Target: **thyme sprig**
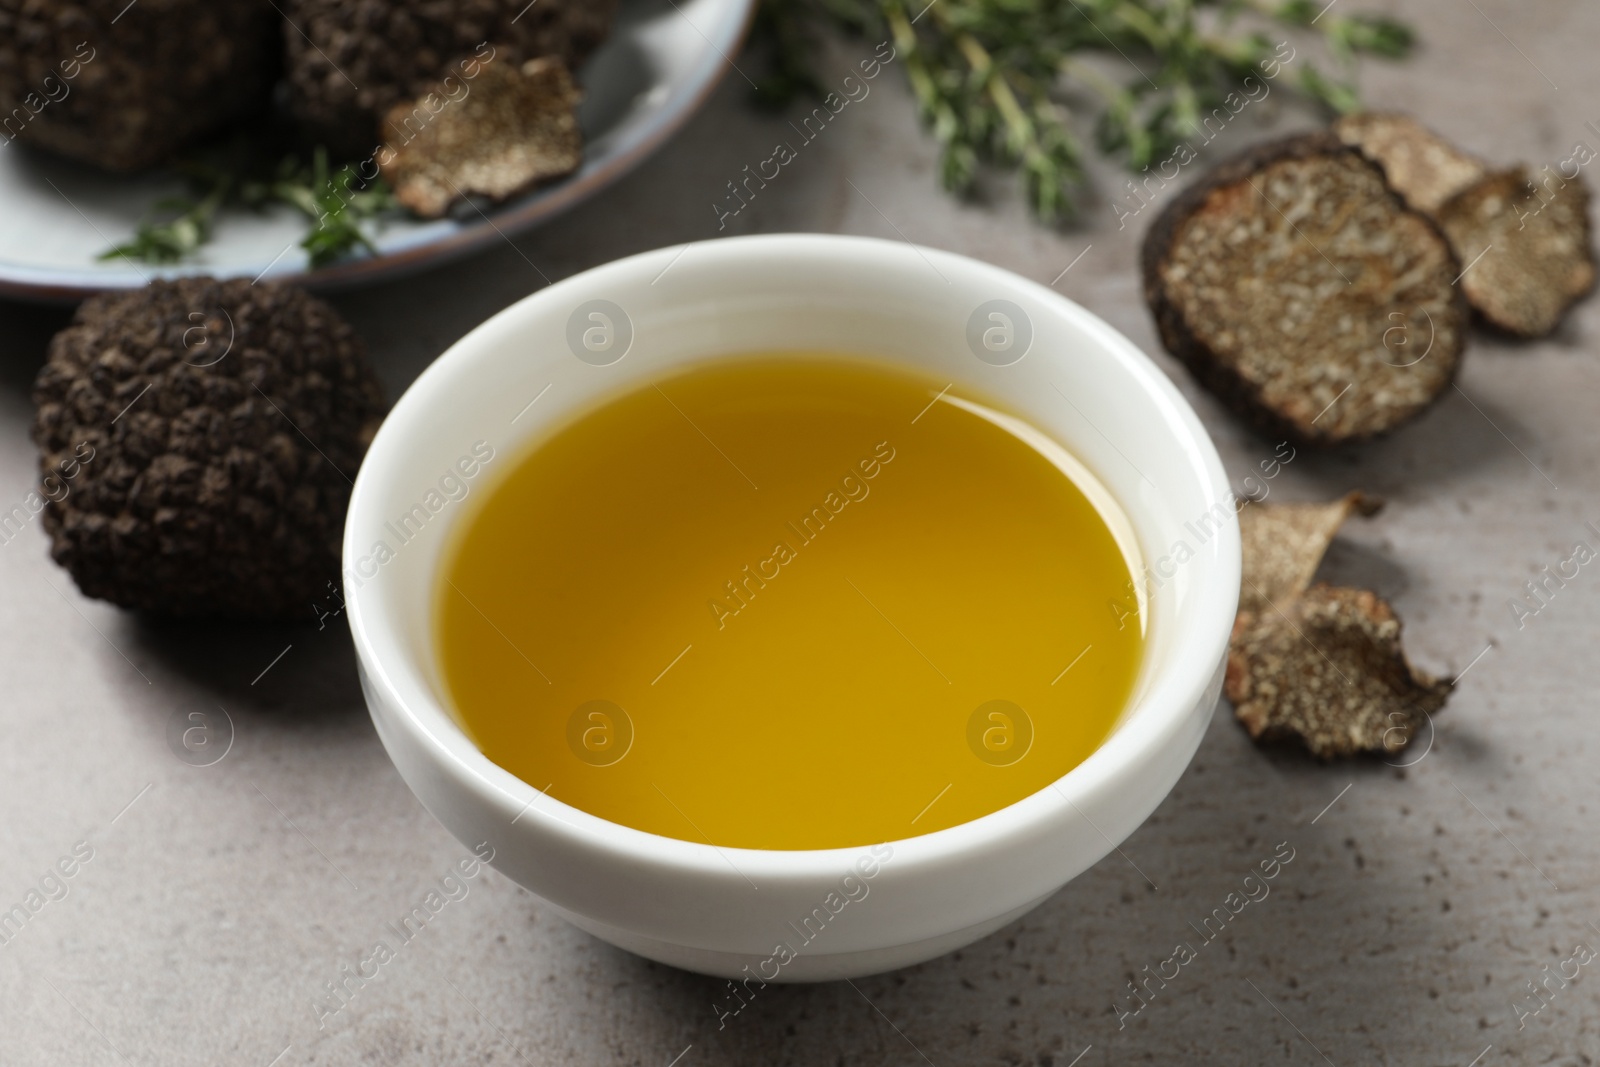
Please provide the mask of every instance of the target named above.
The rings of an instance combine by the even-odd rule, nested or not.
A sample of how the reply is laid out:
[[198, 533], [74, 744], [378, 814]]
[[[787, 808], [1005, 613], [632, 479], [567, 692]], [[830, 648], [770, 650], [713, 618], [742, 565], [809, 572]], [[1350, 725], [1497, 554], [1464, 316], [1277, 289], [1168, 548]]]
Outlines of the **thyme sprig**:
[[292, 152], [281, 157], [275, 167], [264, 169], [259, 160], [234, 150], [181, 163], [179, 169], [189, 182], [190, 196], [162, 199], [138, 226], [133, 238], [102, 253], [100, 259], [124, 258], [144, 263], [169, 264], [186, 260], [210, 239], [219, 210], [226, 206], [238, 206], [258, 211], [275, 202], [294, 207], [313, 222], [299, 245], [306, 250], [312, 267], [324, 266], [361, 250], [374, 250], [361, 224], [394, 211], [397, 204], [383, 179], [363, 180], [352, 166], [332, 169], [326, 151], [318, 146], [308, 157]]
[[1268, 29], [1316, 33], [1334, 64], [1331, 72], [1302, 59], [1291, 87], [1303, 97], [1340, 114], [1360, 108], [1354, 77], [1358, 56], [1404, 57], [1415, 43], [1412, 29], [1387, 15], [1332, 13], [1324, 0], [798, 0], [763, 0], [757, 31], [770, 65], [756, 98], [768, 106], [781, 106], [798, 95], [821, 95], [812, 67], [821, 28], [830, 25], [854, 34], [880, 34], [892, 41], [924, 122], [940, 145], [940, 180], [958, 195], [972, 192], [984, 163], [1018, 171], [1033, 212], [1048, 223], [1070, 216], [1084, 177], [1080, 127], [1067, 105], [1088, 90], [1100, 102], [1090, 126], [1096, 148], [1137, 172], [1169, 155], [1186, 140], [1203, 134], [1203, 125], [1249, 77], [1276, 76], [1286, 64]]

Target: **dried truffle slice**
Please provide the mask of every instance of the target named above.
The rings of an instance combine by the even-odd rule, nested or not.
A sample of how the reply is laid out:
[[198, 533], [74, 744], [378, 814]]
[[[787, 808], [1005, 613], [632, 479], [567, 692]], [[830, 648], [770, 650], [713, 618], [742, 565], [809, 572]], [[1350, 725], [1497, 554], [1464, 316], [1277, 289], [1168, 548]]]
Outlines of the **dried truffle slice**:
[[1589, 193], [1581, 178], [1566, 179], [1552, 172], [1538, 187], [1531, 182], [1524, 167], [1489, 175], [1443, 205], [1437, 219], [1468, 268], [1460, 281], [1471, 304], [1493, 325], [1520, 336], [1535, 337], [1550, 333], [1570, 305], [1594, 286], [1595, 272], [1588, 213]]
[[1297, 137], [1263, 146], [1220, 166], [1169, 204], [1148, 233], [1143, 250], [1144, 290], [1164, 343], [1218, 399], [1263, 432], [1309, 445], [1330, 445], [1373, 438], [1417, 416], [1452, 382], [1464, 343], [1468, 310], [1461, 292], [1451, 284], [1460, 269], [1447, 241], [1427, 218], [1410, 210], [1385, 186], [1381, 170], [1329, 133]]
[[1549, 173], [1536, 188], [1523, 167], [1495, 173], [1407, 116], [1369, 112], [1342, 118], [1333, 127], [1337, 135], [1383, 167], [1388, 184], [1413, 208], [1434, 218], [1445, 232], [1459, 260], [1469, 268], [1460, 282], [1469, 302], [1490, 323], [1512, 333], [1531, 337], [1549, 334], [1569, 305], [1593, 288], [1595, 272], [1587, 210], [1589, 194], [1581, 178]]
[[312, 137], [336, 154], [365, 157], [381, 141], [380, 122], [398, 103], [423, 96], [441, 79], [449, 75], [469, 86], [479, 70], [497, 64], [517, 65], [541, 56], [558, 56], [575, 72], [609, 33], [619, 0], [454, 0], [450, 4], [424, 0], [293, 0], [285, 6], [289, 21], [302, 32], [286, 32], [290, 112]]
[[1332, 503], [1294, 504], [1258, 504], [1240, 511], [1243, 571], [1239, 611], [1262, 612], [1276, 605], [1288, 605], [1311, 585], [1315, 574], [1335, 534], [1352, 512], [1370, 517], [1382, 508], [1382, 500], [1355, 491]]
[[1387, 184], [1415, 210], [1433, 216], [1449, 199], [1481, 179], [1488, 171], [1482, 162], [1460, 150], [1409, 116], [1394, 113], [1368, 112], [1343, 117], [1333, 125], [1334, 132], [1346, 143], [1355, 147], [1383, 169]]
[[360, 340], [326, 303], [290, 286], [190, 278], [90, 298], [54, 340], [35, 384], [33, 437], [39, 448], [41, 477], [70, 468], [74, 476], [41, 515], [56, 561], [70, 572], [83, 594], [152, 613], [181, 617], [308, 618], [340, 575], [340, 540], [352, 482], [382, 412], [381, 392]]
[[1322, 759], [1366, 750], [1392, 752], [1406, 745], [1428, 716], [1442, 706], [1452, 688], [1409, 665], [1400, 646], [1400, 623], [1388, 605], [1371, 592], [1310, 583], [1336, 530], [1351, 513], [1374, 514], [1382, 503], [1359, 492], [1327, 504], [1257, 505], [1240, 512], [1244, 579], [1240, 608], [1230, 643], [1224, 689], [1239, 719], [1254, 739], [1298, 738]]
[[113, 171], [132, 171], [163, 163], [188, 142], [251, 110], [267, 105], [281, 50], [280, 19], [269, 0], [164, 0], [160, 2], [0, 0], [0, 111], [6, 137]]
[[1298, 739], [1315, 755], [1324, 759], [1367, 751], [1393, 753], [1406, 745], [1431, 714], [1443, 707], [1453, 684], [1433, 678], [1408, 663], [1400, 644], [1401, 625], [1388, 604], [1369, 591], [1337, 588], [1319, 582], [1282, 612], [1242, 613], [1237, 620], [1227, 663], [1224, 691], [1251, 737], [1264, 740]]
[[440, 217], [457, 198], [478, 193], [499, 202], [525, 189], [575, 170], [582, 160], [582, 140], [574, 110], [581, 96], [559, 57], [545, 57], [528, 61], [519, 69], [503, 63], [485, 68], [459, 100], [451, 101], [443, 84], [414, 102], [397, 105], [385, 119], [384, 130], [388, 151], [380, 154], [381, 168], [400, 202], [423, 217]]

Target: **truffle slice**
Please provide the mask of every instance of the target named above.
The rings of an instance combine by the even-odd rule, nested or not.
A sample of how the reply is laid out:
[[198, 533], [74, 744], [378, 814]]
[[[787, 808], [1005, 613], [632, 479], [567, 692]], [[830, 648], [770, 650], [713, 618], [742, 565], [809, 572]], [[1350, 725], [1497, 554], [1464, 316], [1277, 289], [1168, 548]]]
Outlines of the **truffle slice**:
[[88, 0], [42, 3], [37, 0], [0, 0], [0, 110], [6, 137], [113, 171], [132, 171], [163, 163], [190, 141], [266, 103], [279, 65], [280, 19], [269, 0], [165, 0], [131, 4], [124, 0]]
[[1381, 170], [1328, 132], [1269, 143], [1221, 165], [1170, 203], [1150, 229], [1143, 248], [1144, 290], [1165, 346], [1220, 400], [1263, 432], [1312, 446], [1361, 441], [1385, 433], [1422, 413], [1453, 380], [1464, 343], [1468, 311], [1460, 290], [1450, 284], [1460, 269], [1447, 241], [1427, 218], [1410, 210], [1385, 186]]
[[1594, 286], [1595, 272], [1588, 213], [1589, 193], [1581, 177], [1569, 180], [1552, 173], [1537, 187], [1522, 167], [1489, 175], [1455, 196], [1439, 210], [1438, 220], [1467, 268], [1460, 283], [1470, 301], [1489, 323], [1514, 334], [1533, 338], [1551, 332], [1569, 306]]
[[290, 0], [285, 11], [297, 30], [286, 30], [290, 110], [298, 122], [333, 153], [365, 158], [383, 138], [379, 123], [398, 103], [421, 97], [447, 75], [470, 87], [479, 70], [499, 63], [515, 66], [541, 56], [557, 56], [574, 72], [609, 33], [619, 0], [454, 0], [450, 3], [420, 0]]
[[56, 561], [68, 570], [84, 594], [156, 614], [191, 617], [308, 618], [340, 574], [340, 540], [352, 480], [382, 413], [381, 392], [360, 340], [326, 303], [292, 287], [190, 277], [90, 298], [53, 342], [35, 385], [33, 437], [40, 450], [41, 477], [71, 468], [73, 476], [41, 515]]
[[1442, 706], [1452, 687], [1409, 665], [1400, 644], [1401, 625], [1390, 607], [1372, 592], [1310, 583], [1337, 529], [1350, 514], [1374, 515], [1382, 502], [1357, 492], [1327, 504], [1256, 505], [1240, 512], [1244, 583], [1227, 662], [1224, 691], [1251, 737], [1260, 740], [1298, 739], [1322, 759], [1368, 750], [1394, 752], [1406, 745], [1426, 718]]
[[1309, 587], [1334, 535], [1352, 512], [1371, 517], [1383, 507], [1383, 501], [1355, 491], [1332, 503], [1257, 505], [1240, 511], [1243, 570], [1239, 611], [1262, 612], [1293, 601]]
[[1316, 756], [1325, 759], [1368, 751], [1394, 753], [1406, 745], [1430, 715], [1444, 705], [1453, 683], [1435, 679], [1409, 664], [1400, 646], [1401, 624], [1387, 603], [1369, 591], [1338, 588], [1319, 582], [1282, 611], [1242, 612], [1236, 622], [1228, 656], [1224, 690], [1250, 737], [1260, 740], [1298, 739]]
[[1394, 113], [1368, 112], [1346, 116], [1335, 122], [1333, 129], [1339, 137], [1382, 168], [1388, 185], [1414, 210], [1433, 217], [1445, 202], [1483, 177], [1488, 171], [1483, 163], [1460, 150], [1409, 116]]
[[574, 171], [582, 160], [582, 143], [575, 112], [580, 95], [560, 57], [545, 57], [528, 61], [519, 69], [503, 63], [485, 68], [459, 100], [451, 101], [443, 84], [417, 101], [397, 105], [384, 120], [387, 151], [380, 154], [381, 168], [400, 202], [423, 217], [440, 217], [456, 199], [478, 193], [498, 202], [534, 185]]

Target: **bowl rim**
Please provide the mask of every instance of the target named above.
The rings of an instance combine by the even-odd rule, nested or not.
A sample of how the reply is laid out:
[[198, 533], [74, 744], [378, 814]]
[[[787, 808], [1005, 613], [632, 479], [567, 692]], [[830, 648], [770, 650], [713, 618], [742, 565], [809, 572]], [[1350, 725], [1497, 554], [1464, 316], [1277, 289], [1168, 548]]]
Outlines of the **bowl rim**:
[[[642, 252], [579, 272], [504, 308], [457, 340], [418, 377], [392, 409], [370, 447], [353, 486], [343, 544], [343, 568], [347, 573], [362, 550], [356, 543], [358, 520], [388, 464], [388, 442], [404, 436], [477, 349], [554, 300], [564, 307], [592, 295], [614, 296], [689, 250], [727, 260], [828, 256], [877, 259], [885, 270], [925, 269], [906, 250], [971, 276], [985, 277], [1007, 296], [1022, 294], [1067, 316], [1110, 356], [1162, 415], [1211, 501], [1234, 496], [1209, 433], [1177, 387], [1146, 353], [1103, 319], [1049, 287], [972, 257], [903, 241], [844, 235], [781, 232], [703, 240]], [[603, 819], [550, 796], [502, 768], [477, 748], [436, 697], [419, 709], [405, 699], [373, 642], [378, 631], [401, 632], [401, 625], [377, 613], [359, 587], [346, 590], [347, 615], [363, 679], [384, 698], [366, 700], [381, 736], [387, 727], [403, 727], [428, 755], [429, 762], [484, 804], [586, 853], [691, 878], [741, 878], [805, 885], [836, 881], [870, 846], [793, 850], [749, 849], [667, 837]], [[1028, 838], [1067, 814], [1082, 818], [1127, 775], [1177, 740], [1218, 670], [1236, 614], [1241, 572], [1239, 526], [1230, 512], [1210, 552], [1197, 555], [1195, 561], [1212, 560], [1195, 578], [1193, 620], [1167, 644], [1169, 659], [1108, 739], [1076, 766], [1042, 789], [978, 819], [891, 842], [896, 871], [939, 866], [994, 847], [997, 841]], [[1091, 821], [1109, 852], [1118, 844]]]

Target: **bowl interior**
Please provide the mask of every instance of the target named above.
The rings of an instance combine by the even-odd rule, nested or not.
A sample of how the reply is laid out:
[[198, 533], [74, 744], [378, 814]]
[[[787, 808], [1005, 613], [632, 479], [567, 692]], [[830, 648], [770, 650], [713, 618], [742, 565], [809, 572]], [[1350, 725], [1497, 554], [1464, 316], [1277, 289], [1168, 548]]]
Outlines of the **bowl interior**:
[[[456, 524], [529, 447], [561, 425], [611, 396], [690, 363], [777, 349], [816, 349], [901, 364], [1000, 403], [1073, 454], [1106, 489], [1128, 521], [1146, 569], [1129, 596], [1148, 597], [1146, 651], [1134, 697], [1110, 739], [1060, 783], [1109, 774], [1140, 745], [1152, 743], [1212, 676], [1238, 591], [1237, 532], [1221, 467], [1196, 418], [1158, 368], [1103, 321], [1049, 290], [982, 263], [901, 243], [849, 238], [787, 235], [721, 240], [648, 253], [584, 273], [532, 296], [480, 326], [437, 361], [400, 401], [378, 435], [357, 482], [346, 531], [345, 571], [353, 625], [369, 653], [368, 665], [445, 757], [535, 815], [600, 824], [596, 831], [639, 834], [560, 804], [491, 764], [455, 725], [443, 694], [430, 616], [438, 570]], [[442, 479], [475, 466], [461, 489], [446, 494]], [[962, 825], [925, 836], [960, 835]]]

